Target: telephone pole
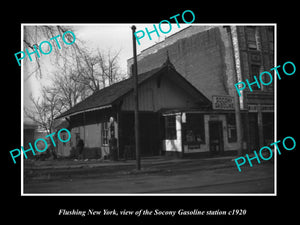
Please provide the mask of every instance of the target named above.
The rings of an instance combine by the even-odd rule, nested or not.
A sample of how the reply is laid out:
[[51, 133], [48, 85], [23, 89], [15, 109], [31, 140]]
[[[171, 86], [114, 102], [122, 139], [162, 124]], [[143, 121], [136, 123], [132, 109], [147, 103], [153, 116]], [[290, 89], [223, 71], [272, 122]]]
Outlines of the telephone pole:
[[134, 25], [130, 28], [132, 29], [133, 49], [133, 55], [134, 59], [133, 72], [134, 94], [134, 98], [135, 106], [134, 110], [135, 130], [135, 140], [136, 160], [136, 169], [139, 170], [141, 169], [140, 148], [139, 150], [139, 113], [138, 94], [138, 83], [137, 64], [136, 45], [136, 39], [134, 34], [136, 29], [136, 28]]

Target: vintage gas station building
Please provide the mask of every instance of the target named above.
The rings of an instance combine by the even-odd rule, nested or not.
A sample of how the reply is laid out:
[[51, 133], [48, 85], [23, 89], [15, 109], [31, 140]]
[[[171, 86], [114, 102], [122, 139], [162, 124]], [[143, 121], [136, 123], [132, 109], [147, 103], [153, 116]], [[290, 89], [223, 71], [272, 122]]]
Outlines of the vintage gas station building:
[[[223, 26], [201, 26], [193, 25], [173, 35], [143, 51], [138, 56], [140, 139], [141, 156], [165, 155], [174, 154], [179, 156], [192, 153], [215, 154], [224, 154], [236, 152], [238, 147], [234, 100], [235, 82], [247, 79], [251, 80], [252, 76], [274, 67], [274, 26], [233, 26], [229, 29]], [[117, 138], [118, 154], [119, 158], [123, 158], [125, 150], [134, 151], [134, 115], [133, 80], [131, 77], [98, 91], [59, 116], [66, 119], [69, 123], [68, 127], [72, 135], [72, 139], [69, 146], [64, 149], [66, 155], [76, 144], [76, 139], [81, 138], [85, 143], [84, 154], [86, 158], [102, 157], [109, 154], [109, 139], [113, 136]], [[249, 152], [257, 147], [266, 145], [273, 142], [274, 128], [274, 89], [271, 85], [252, 92], [243, 91], [242, 97], [238, 98], [240, 109], [242, 132], [243, 149]], [[128, 59], [128, 74], [130, 74], [133, 59]]]

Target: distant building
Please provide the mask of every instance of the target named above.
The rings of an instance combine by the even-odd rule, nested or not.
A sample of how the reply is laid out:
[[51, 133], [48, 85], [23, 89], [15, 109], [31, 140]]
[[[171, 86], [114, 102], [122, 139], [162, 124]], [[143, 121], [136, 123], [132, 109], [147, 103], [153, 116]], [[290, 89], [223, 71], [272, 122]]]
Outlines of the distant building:
[[[54, 148], [56, 153], [57, 157], [67, 157], [72, 156], [72, 152], [75, 156], [75, 150], [74, 152], [75, 147], [72, 146], [72, 142], [62, 142], [58, 140], [57, 135], [58, 131], [64, 128], [69, 129], [69, 122], [66, 120], [55, 120], [54, 127], [54, 128], [55, 133], [54, 140], [56, 144], [56, 148]], [[68, 136], [67, 132], [63, 130], [63, 131], [60, 132], [60, 135], [63, 140], [65, 140], [69, 137]], [[73, 149], [73, 153], [72, 151]]]
[[[24, 137], [23, 142], [24, 140], [23, 146], [25, 150], [29, 148], [29, 144], [30, 142], [34, 149], [34, 144], [36, 140], [36, 139], [43, 138], [47, 135], [47, 132], [40, 128], [35, 122], [26, 120], [24, 123]], [[45, 146], [44, 146], [43, 142], [37, 142], [39, 143], [37, 145], [39, 149], [44, 149]], [[32, 152], [30, 151], [25, 154], [29, 157], [27, 158], [33, 158], [34, 156]], [[35, 152], [36, 155], [42, 154], [40, 152], [36, 151]]]
[[34, 143], [36, 135], [35, 134], [38, 127], [38, 125], [33, 122], [26, 121], [25, 123], [24, 121], [24, 146], [29, 146], [29, 143]]

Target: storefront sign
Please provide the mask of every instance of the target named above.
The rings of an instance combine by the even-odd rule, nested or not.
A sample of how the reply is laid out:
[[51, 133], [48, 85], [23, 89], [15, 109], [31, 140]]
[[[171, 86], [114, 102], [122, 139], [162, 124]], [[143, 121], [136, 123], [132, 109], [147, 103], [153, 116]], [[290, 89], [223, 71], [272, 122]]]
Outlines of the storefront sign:
[[229, 96], [213, 96], [212, 100], [213, 105], [213, 109], [216, 110], [233, 110], [234, 108], [234, 102], [233, 97]]

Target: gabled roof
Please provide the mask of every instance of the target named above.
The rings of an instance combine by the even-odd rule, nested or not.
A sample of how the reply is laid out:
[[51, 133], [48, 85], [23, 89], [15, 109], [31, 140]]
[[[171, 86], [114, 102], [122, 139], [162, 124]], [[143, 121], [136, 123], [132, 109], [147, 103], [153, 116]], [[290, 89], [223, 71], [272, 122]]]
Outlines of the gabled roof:
[[[73, 107], [60, 115], [56, 118], [60, 118], [68, 116], [95, 109], [93, 110], [104, 108], [111, 107], [113, 103], [114, 103], [127, 93], [133, 90], [133, 76], [127, 79], [111, 85], [93, 93], [93, 94], [77, 104]], [[144, 73], [138, 75], [138, 83], [139, 85], [155, 75], [159, 75], [163, 70], [167, 69], [171, 69], [179, 75], [178, 77], [189, 85], [190, 85], [192, 89], [201, 95], [201, 99], [208, 104], [211, 102], [203, 95], [192, 85], [183, 77], [178, 73], [168, 59], [161, 67], [156, 68]]]

